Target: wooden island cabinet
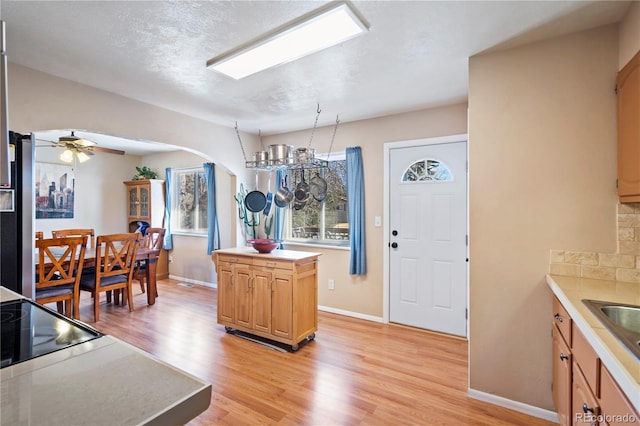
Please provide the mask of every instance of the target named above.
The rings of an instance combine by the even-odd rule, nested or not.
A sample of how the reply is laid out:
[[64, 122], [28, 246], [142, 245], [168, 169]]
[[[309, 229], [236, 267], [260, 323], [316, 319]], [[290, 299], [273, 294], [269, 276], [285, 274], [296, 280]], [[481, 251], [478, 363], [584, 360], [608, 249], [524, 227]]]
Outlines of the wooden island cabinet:
[[300, 342], [306, 339], [313, 340], [317, 327], [317, 268], [319, 253], [300, 252], [287, 250], [276, 250], [267, 254], [261, 254], [248, 247], [218, 250], [212, 253], [212, 259], [216, 266], [217, 277], [218, 307], [217, 321], [229, 331], [237, 330], [290, 345], [297, 351]]

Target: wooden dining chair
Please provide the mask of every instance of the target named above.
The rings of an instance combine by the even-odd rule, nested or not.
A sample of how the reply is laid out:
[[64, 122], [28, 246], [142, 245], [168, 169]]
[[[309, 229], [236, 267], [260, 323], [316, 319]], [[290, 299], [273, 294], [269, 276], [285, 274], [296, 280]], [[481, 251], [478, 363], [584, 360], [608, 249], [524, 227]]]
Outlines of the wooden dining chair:
[[[155, 258], [157, 262], [161, 248], [162, 249], [165, 232], [165, 228], [151, 227], [147, 228], [140, 247], [159, 250]], [[147, 264], [146, 261], [138, 261], [136, 267], [133, 279], [139, 281], [142, 292], [145, 293], [145, 284], [147, 268]], [[157, 286], [156, 288], [156, 297], [157, 295]]]
[[83, 274], [80, 281], [80, 290], [91, 292], [93, 297], [94, 311], [94, 320], [98, 323], [99, 315], [100, 292], [107, 292], [107, 303], [111, 299], [110, 294], [114, 292], [114, 303], [118, 303], [120, 292], [126, 294], [130, 312], [134, 310], [132, 291], [132, 281], [135, 263], [135, 259], [139, 245], [139, 234], [131, 233], [120, 233], [122, 234], [101, 235], [96, 238], [95, 259], [95, 269], [91, 272]]
[[45, 237], [44, 236], [42, 231], [36, 231], [35, 234], [35, 239], [37, 240], [41, 240]]
[[36, 240], [35, 245], [38, 251], [36, 271], [35, 298], [37, 303], [44, 304], [56, 302], [58, 312], [63, 313], [67, 316], [79, 319], [79, 288], [84, 260], [87, 241], [87, 236], [73, 237]]
[[85, 236], [85, 235], [89, 237], [88, 243], [90, 248], [94, 248], [95, 233], [94, 229], [90, 228], [86, 228], [82, 229], [69, 229], [53, 230], [52, 233], [53, 238], [69, 237], [78, 236]]

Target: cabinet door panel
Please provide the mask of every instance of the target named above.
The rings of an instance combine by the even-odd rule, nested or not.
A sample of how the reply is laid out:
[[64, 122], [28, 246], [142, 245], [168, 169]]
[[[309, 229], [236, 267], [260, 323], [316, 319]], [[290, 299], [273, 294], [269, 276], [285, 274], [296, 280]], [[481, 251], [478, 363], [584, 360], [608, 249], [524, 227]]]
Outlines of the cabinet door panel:
[[565, 342], [558, 328], [554, 325], [552, 326], [553, 346], [553, 400], [559, 419], [560, 426], [570, 426], [572, 423], [571, 409], [572, 403], [571, 399], [572, 377], [572, 355], [568, 346]]
[[235, 299], [233, 283], [233, 268], [229, 265], [221, 265], [218, 269], [218, 322], [235, 323]]
[[[640, 194], [640, 53], [639, 51], [620, 72], [617, 78], [617, 120], [618, 142], [618, 193], [621, 201], [625, 201], [624, 197], [634, 196], [637, 198]], [[627, 201], [640, 201], [637, 199], [631, 199]]]
[[272, 273], [263, 271], [254, 271], [253, 278], [253, 307], [254, 329], [262, 332], [269, 333], [271, 332], [271, 289]]
[[128, 216], [133, 217], [137, 217], [138, 215], [138, 194], [137, 187], [129, 187], [128, 194], [128, 201], [129, 199], [128, 206]]
[[573, 425], [587, 425], [598, 426], [597, 418], [600, 414], [600, 410], [597, 401], [587, 383], [587, 382], [578, 366], [574, 361], [573, 366], [572, 406]]
[[251, 269], [237, 268], [235, 271], [235, 281], [234, 285], [235, 289], [235, 302], [236, 324], [246, 327], [253, 327], [252, 314], [252, 289], [251, 287], [252, 279]]
[[292, 295], [293, 279], [291, 275], [283, 274], [274, 274], [272, 298], [272, 332], [274, 335], [286, 338], [292, 338], [292, 321], [293, 317], [292, 310]]
[[605, 419], [609, 420], [609, 424], [615, 425], [622, 424], [632, 424], [636, 425], [640, 424], [640, 415], [636, 413], [622, 391], [617, 384], [606, 368], [602, 365], [600, 373], [601, 375], [601, 389], [600, 404], [603, 416]]

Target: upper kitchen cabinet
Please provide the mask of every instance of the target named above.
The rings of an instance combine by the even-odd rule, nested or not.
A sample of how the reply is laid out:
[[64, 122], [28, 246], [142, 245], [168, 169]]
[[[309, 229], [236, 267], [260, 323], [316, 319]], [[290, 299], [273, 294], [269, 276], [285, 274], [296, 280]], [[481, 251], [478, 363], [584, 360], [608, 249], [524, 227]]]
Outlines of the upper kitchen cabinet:
[[618, 177], [617, 187], [620, 202], [640, 202], [640, 50], [619, 73], [617, 77], [617, 103]]
[[164, 180], [144, 179], [124, 182], [127, 188], [127, 220], [129, 228], [129, 232], [134, 232], [139, 226], [137, 222], [141, 221], [147, 223], [151, 227], [163, 227], [164, 212], [165, 208], [164, 192]]

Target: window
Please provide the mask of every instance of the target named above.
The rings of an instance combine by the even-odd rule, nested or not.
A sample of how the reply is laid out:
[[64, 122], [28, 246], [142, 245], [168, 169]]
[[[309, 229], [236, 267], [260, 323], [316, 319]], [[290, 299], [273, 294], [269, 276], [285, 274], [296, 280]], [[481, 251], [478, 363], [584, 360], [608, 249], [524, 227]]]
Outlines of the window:
[[[311, 194], [303, 208], [296, 207], [295, 199], [291, 202], [287, 216], [287, 222], [285, 239], [289, 241], [341, 246], [349, 246], [349, 228], [347, 214], [346, 167], [346, 161], [344, 156], [332, 154], [328, 169], [304, 169], [304, 179], [308, 184], [317, 174], [324, 178], [327, 184], [326, 198], [321, 203]], [[302, 170], [289, 170], [289, 184], [294, 192], [296, 187], [302, 180]]]
[[452, 181], [453, 179], [452, 175], [448, 167], [443, 163], [434, 159], [427, 159], [425, 160], [421, 160], [414, 163], [405, 170], [402, 178], [402, 182], [421, 182], [444, 181]]
[[196, 168], [172, 170], [172, 210], [171, 219], [172, 233], [206, 234], [208, 229], [207, 216], [207, 204], [208, 194], [204, 171], [202, 167]]

